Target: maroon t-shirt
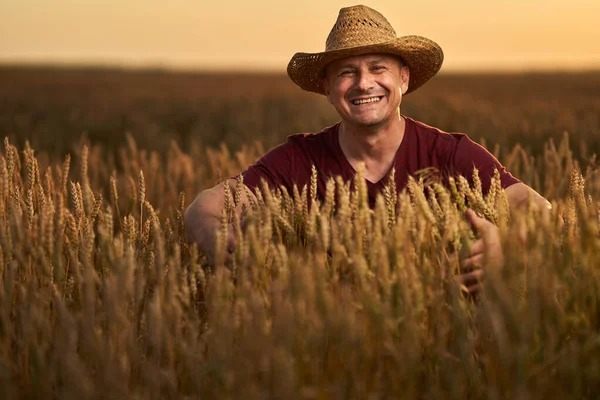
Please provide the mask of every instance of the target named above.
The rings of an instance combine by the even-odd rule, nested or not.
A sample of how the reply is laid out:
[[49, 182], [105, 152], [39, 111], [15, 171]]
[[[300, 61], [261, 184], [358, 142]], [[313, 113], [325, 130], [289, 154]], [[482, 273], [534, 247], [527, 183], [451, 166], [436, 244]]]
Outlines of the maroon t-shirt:
[[[429, 171], [434, 167], [442, 183], [447, 183], [447, 177], [462, 175], [472, 183], [473, 167], [478, 168], [484, 194], [488, 191], [495, 169], [499, 169], [502, 187], [505, 188], [520, 181], [508, 172], [491, 153], [464, 134], [456, 133], [447, 133], [404, 116], [406, 122], [404, 137], [396, 153], [394, 161], [396, 187], [399, 193], [407, 185], [409, 175], [417, 177], [420, 172]], [[331, 177], [340, 176], [346, 181], [352, 180], [356, 172], [343, 153], [339, 143], [338, 133], [339, 123], [314, 134], [297, 134], [288, 137], [286, 142], [272, 149], [255, 163], [242, 173], [244, 184], [253, 190], [260, 186], [260, 179], [264, 179], [271, 188], [285, 187], [291, 195], [295, 183], [300, 190], [305, 185], [310, 186], [311, 169], [313, 164], [318, 172], [318, 189], [317, 196], [322, 199], [325, 197], [326, 183]], [[374, 205], [376, 196], [389, 180], [391, 170], [379, 181], [374, 183], [367, 180], [370, 204]]]

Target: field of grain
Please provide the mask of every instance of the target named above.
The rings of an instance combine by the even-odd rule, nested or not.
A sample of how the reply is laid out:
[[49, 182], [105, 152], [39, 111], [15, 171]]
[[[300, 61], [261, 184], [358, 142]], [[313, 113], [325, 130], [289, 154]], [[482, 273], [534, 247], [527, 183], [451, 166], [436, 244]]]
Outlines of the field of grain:
[[[451, 189], [415, 181], [398, 197], [390, 187], [371, 210], [366, 203], [364, 181], [359, 175], [353, 187], [332, 181], [325, 202], [306, 203], [315, 192], [309, 187], [294, 193], [271, 192], [259, 197], [245, 228], [233, 217], [238, 242], [232, 267], [206, 266], [203, 255], [185, 241], [182, 212], [198, 192], [237, 172], [291, 133], [319, 130], [338, 119], [324, 98], [297, 90], [284, 76], [172, 74], [161, 71], [68, 70], [3, 67], [0, 71], [0, 133], [4, 138], [0, 172], [0, 398], [189, 398], [382, 399], [386, 398], [475, 399], [593, 398], [600, 390], [600, 184], [596, 156], [600, 151], [600, 74], [442, 75], [403, 100], [402, 113], [444, 130], [464, 132], [484, 143], [518, 177], [553, 202], [552, 217], [543, 221], [536, 212], [509, 216], [503, 192], [494, 185], [487, 196], [458, 178]], [[452, 278], [475, 235], [463, 216], [468, 205], [500, 226], [505, 252], [504, 264], [489, 267], [480, 296], [465, 296]], [[222, 217], [224, 226], [240, 195], [233, 192]], [[332, 202], [337, 193], [337, 213]]]

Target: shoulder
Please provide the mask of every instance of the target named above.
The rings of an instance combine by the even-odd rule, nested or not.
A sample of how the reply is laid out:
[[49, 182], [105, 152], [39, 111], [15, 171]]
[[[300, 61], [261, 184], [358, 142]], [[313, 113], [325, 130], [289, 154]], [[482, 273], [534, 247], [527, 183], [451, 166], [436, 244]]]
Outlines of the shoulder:
[[337, 124], [332, 126], [328, 127], [317, 133], [300, 133], [289, 135], [286, 141], [272, 148], [259, 159], [258, 163], [269, 165], [275, 165], [294, 164], [306, 159], [308, 159], [328, 151], [335, 135], [337, 131]]
[[419, 151], [425, 151], [429, 158], [441, 160], [447, 162], [454, 157], [455, 152], [462, 146], [461, 143], [470, 140], [465, 133], [447, 132], [419, 121], [406, 117], [407, 128], [413, 135], [415, 139], [413, 143]]
[[286, 141], [274, 147], [261, 157], [259, 161], [265, 163], [288, 163], [293, 162], [296, 158], [307, 154], [311, 154], [327, 148], [327, 144], [331, 142], [337, 131], [337, 124], [332, 126], [328, 127], [317, 133], [298, 133], [287, 136]]
[[315, 133], [301, 133], [288, 136], [286, 143], [292, 149], [296, 161], [299, 162], [305, 160], [307, 164], [313, 163], [317, 160], [319, 160], [334, 152], [338, 129], [339, 123], [325, 128], [319, 132]]
[[405, 117], [406, 121], [412, 128], [419, 139], [424, 140], [430, 143], [450, 145], [456, 146], [463, 139], [468, 139], [467, 135], [463, 133], [451, 132], [447, 132], [435, 127], [426, 124], [408, 117]]
[[491, 153], [481, 145], [471, 139], [467, 134], [454, 132], [445, 132], [440, 129], [430, 126], [418, 121], [410, 120], [414, 125], [418, 136], [433, 145], [436, 154], [441, 155], [446, 155], [456, 162], [464, 162], [470, 165], [473, 163], [477, 164], [494, 163], [498, 162]]
[[318, 145], [331, 140], [337, 133], [339, 123], [325, 128], [319, 132], [315, 133], [299, 133], [288, 136], [286, 143], [292, 146], [298, 146], [300, 147], [305, 146]]

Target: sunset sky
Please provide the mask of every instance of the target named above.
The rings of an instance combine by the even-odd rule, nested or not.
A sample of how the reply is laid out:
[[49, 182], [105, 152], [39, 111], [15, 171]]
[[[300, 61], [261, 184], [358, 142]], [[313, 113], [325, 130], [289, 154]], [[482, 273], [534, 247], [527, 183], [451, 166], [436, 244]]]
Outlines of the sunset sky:
[[[331, 0], [278, 1], [272, 0], [240, 1], [173, 0], [169, 2], [153, 0], [5, 0], [0, 3], [0, 63], [63, 63], [164, 67], [173, 68], [221, 70], [266, 70], [283, 72], [291, 56], [297, 51], [316, 52], [323, 50], [326, 37], [335, 21], [340, 7], [358, 4]], [[444, 71], [471, 70], [600, 69], [600, 0], [433, 0], [403, 1], [377, 0], [362, 3], [378, 10], [386, 16], [399, 35], [416, 34], [425, 36], [439, 43], [445, 52]]]

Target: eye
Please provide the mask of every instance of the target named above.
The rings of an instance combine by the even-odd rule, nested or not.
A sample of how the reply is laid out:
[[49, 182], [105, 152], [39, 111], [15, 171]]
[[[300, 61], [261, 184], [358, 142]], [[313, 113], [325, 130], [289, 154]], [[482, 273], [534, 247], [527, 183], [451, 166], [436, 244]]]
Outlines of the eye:
[[381, 65], [374, 65], [371, 69], [374, 71], [382, 71], [386, 69], [385, 66]]
[[353, 74], [353, 70], [347, 69], [346, 70], [342, 70], [340, 73], [340, 76], [348, 76], [352, 74]]

